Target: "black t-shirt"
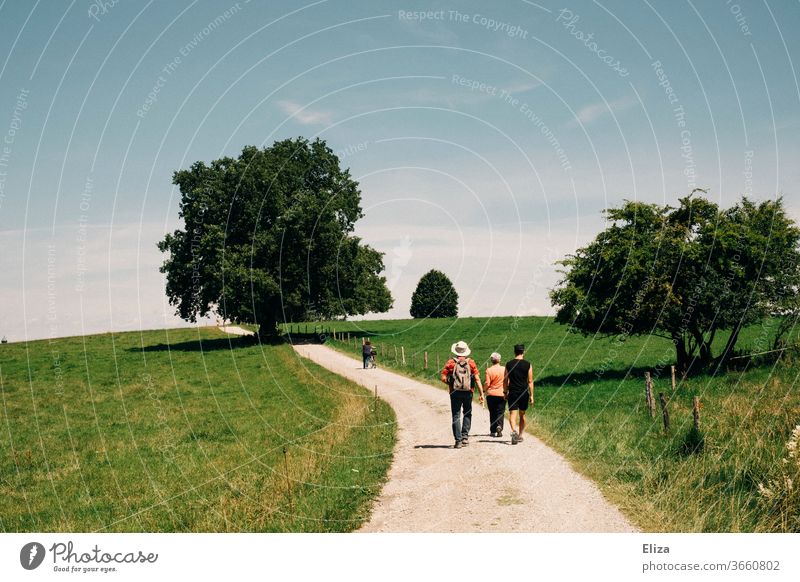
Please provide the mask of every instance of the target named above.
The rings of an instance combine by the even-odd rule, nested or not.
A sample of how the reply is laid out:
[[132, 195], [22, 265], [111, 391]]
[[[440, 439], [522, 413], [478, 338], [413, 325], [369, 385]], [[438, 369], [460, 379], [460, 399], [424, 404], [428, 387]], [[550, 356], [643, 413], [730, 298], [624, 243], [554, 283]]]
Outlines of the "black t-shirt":
[[522, 360], [512, 359], [505, 366], [507, 374], [509, 378], [509, 392], [517, 392], [526, 391], [528, 388], [528, 373], [531, 368], [531, 364], [528, 360], [520, 359]]
[[362, 347], [362, 353], [364, 357], [368, 357], [371, 356], [373, 350], [373, 346], [369, 344], [364, 344]]

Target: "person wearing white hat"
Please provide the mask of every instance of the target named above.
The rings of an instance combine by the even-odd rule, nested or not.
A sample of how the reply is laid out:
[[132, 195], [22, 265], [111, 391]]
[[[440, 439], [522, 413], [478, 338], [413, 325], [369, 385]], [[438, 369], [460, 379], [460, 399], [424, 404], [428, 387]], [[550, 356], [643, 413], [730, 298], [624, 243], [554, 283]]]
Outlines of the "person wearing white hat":
[[458, 449], [468, 444], [471, 425], [473, 391], [476, 384], [480, 392], [480, 402], [483, 403], [484, 399], [483, 387], [481, 382], [479, 369], [473, 360], [468, 357], [471, 352], [466, 342], [460, 341], [451, 346], [451, 351], [454, 357], [449, 359], [441, 373], [441, 380], [448, 385], [450, 394], [452, 419], [452, 429], [455, 442], [454, 448]]
[[490, 424], [490, 436], [495, 437], [502, 437], [502, 430], [504, 422], [504, 416], [506, 400], [504, 393], [504, 384], [505, 368], [500, 364], [501, 360], [501, 355], [495, 352], [490, 355], [491, 365], [486, 368], [485, 382], [484, 386], [486, 393], [487, 406], [489, 410]]

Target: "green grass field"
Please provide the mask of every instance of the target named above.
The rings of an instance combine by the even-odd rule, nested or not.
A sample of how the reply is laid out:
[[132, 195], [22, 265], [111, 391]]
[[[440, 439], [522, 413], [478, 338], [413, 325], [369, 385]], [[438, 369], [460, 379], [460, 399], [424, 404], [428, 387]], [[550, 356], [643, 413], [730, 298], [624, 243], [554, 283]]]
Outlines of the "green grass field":
[[[670, 365], [675, 361], [671, 342], [657, 337], [633, 337], [625, 341], [585, 338], [544, 317], [517, 318], [504, 317], [437, 320], [406, 320], [326, 323], [338, 333], [350, 332], [352, 344], [334, 340], [328, 343], [354, 355], [360, 352], [361, 336], [370, 337], [382, 354], [379, 364], [442, 387], [435, 368], [447, 359], [452, 342], [463, 339], [469, 343], [476, 361], [483, 366], [492, 350], [509, 359], [514, 343], [524, 342], [535, 368], [536, 402], [529, 430], [567, 457], [579, 471], [596, 481], [607, 496], [645, 531], [722, 532], [798, 530], [777, 515], [773, 507], [762, 503], [758, 485], [774, 478], [786, 453], [785, 445], [794, 426], [800, 423], [800, 396], [796, 385], [800, 367], [787, 362], [724, 373], [715, 376], [699, 375], [679, 383], [676, 393], [671, 395]], [[672, 427], [668, 435], [663, 432], [660, 412], [652, 421], [645, 407], [643, 373], [650, 370], [655, 376], [655, 390], [668, 396]], [[757, 352], [768, 350], [776, 327], [774, 320], [743, 331], [738, 350]], [[700, 454], [686, 454], [683, 446], [692, 423], [692, 399], [696, 394], [701, 400], [701, 428], [706, 449]], [[405, 349], [406, 365], [401, 364], [400, 345]], [[423, 357], [428, 351], [429, 369], [424, 370]]]
[[369, 392], [296, 356], [290, 346], [260, 346], [209, 328], [97, 335], [0, 346], [0, 531], [43, 531], [221, 532], [232, 531], [349, 531], [359, 526], [368, 515], [371, 504], [385, 480], [396, 436], [393, 411], [383, 402], [375, 403]]

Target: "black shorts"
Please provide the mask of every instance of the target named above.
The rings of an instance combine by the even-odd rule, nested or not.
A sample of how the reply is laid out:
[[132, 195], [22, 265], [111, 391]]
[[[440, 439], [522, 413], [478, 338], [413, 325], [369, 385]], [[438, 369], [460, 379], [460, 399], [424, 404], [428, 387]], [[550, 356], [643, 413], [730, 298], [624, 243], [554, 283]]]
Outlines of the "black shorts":
[[508, 397], [508, 407], [509, 411], [516, 410], [526, 411], [529, 404], [530, 394], [528, 390], [516, 392], [509, 392]]

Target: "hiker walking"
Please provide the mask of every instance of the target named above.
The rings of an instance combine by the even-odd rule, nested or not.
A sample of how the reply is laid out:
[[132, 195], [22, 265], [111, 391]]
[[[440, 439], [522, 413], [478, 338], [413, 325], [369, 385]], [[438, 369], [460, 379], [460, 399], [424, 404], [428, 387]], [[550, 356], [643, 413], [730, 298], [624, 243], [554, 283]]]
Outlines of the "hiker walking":
[[374, 353], [374, 349], [369, 339], [366, 339], [362, 347], [363, 368], [366, 369], [370, 367]]
[[480, 402], [483, 403], [484, 395], [478, 367], [473, 360], [468, 357], [471, 352], [466, 342], [460, 341], [452, 345], [451, 350], [454, 357], [448, 360], [441, 373], [441, 380], [448, 384], [451, 404], [452, 422], [452, 429], [455, 442], [454, 448], [458, 449], [468, 444], [468, 440], [471, 423], [472, 411], [473, 381], [480, 391]]
[[511, 437], [511, 444], [515, 445], [523, 441], [523, 434], [525, 426], [525, 412], [529, 405], [534, 405], [534, 390], [532, 364], [524, 358], [524, 344], [516, 344], [514, 348], [515, 357], [505, 364], [504, 385], [504, 393], [508, 403], [510, 428], [512, 432]]
[[485, 382], [484, 386], [486, 394], [487, 405], [489, 410], [490, 424], [490, 436], [495, 437], [501, 437], [504, 420], [504, 415], [506, 403], [504, 389], [505, 368], [500, 364], [501, 356], [499, 353], [495, 352], [490, 355], [491, 365], [486, 368]]

